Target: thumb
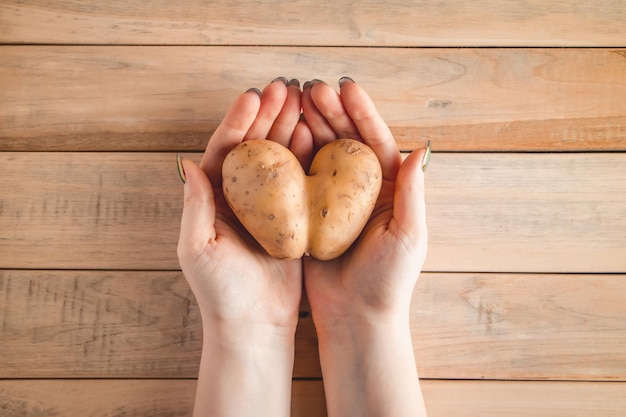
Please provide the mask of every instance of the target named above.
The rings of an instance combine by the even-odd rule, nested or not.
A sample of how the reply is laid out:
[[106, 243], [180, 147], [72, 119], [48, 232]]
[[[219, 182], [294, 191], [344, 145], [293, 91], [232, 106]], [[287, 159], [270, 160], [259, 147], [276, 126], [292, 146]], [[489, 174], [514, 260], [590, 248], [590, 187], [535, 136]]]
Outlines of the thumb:
[[426, 212], [424, 178], [424, 173], [422, 167], [422, 163], [426, 154], [426, 149], [421, 149], [413, 152], [405, 159], [398, 172], [396, 179], [394, 198], [393, 218], [390, 224], [391, 231], [397, 236], [405, 236], [409, 238], [411, 244], [424, 250], [424, 257], [427, 243], [427, 237]]
[[190, 255], [195, 258], [200, 252], [204, 251], [208, 242], [214, 239], [216, 235], [215, 228], [215, 201], [212, 186], [205, 172], [191, 160], [183, 159], [181, 163], [186, 177], [184, 188], [184, 205], [182, 214], [178, 250], [179, 261], [184, 262]]

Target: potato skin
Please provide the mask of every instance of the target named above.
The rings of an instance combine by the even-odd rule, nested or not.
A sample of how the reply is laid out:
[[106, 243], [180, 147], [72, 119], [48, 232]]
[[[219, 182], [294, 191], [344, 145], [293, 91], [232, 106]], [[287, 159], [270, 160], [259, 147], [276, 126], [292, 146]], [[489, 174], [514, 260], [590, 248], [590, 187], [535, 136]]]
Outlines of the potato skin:
[[340, 139], [331, 142], [321, 148], [315, 157], [309, 172], [309, 187], [311, 214], [309, 230], [309, 241], [310, 255], [322, 261], [333, 259], [344, 253], [360, 235], [373, 210], [382, 186], [382, 171], [378, 160], [372, 149], [361, 142], [351, 139]]
[[344, 253], [360, 235], [374, 208], [382, 185], [382, 172], [378, 159], [372, 150], [361, 142], [351, 139], [338, 139], [322, 147], [313, 160], [308, 177], [290, 150], [271, 140], [250, 140], [241, 143], [226, 156], [222, 168], [222, 186], [226, 200], [241, 223], [265, 250], [274, 257], [281, 259], [296, 259], [308, 254], [320, 260], [334, 259]]
[[233, 149], [226, 157], [222, 168], [223, 190], [227, 201], [233, 211], [242, 224], [267, 252], [274, 257], [281, 259], [296, 259], [302, 257], [305, 252], [307, 243], [307, 223], [305, 195], [302, 191], [304, 187], [305, 174], [300, 164], [290, 151], [278, 143], [268, 140], [249, 140], [242, 143]]

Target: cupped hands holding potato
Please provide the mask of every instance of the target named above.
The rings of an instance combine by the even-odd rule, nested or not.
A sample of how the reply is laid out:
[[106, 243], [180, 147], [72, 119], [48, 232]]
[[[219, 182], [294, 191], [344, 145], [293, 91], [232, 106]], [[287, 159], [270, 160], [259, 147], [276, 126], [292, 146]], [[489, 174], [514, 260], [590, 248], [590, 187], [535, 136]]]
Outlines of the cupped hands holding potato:
[[[183, 272], [198, 301], [203, 320], [204, 340], [194, 415], [289, 415], [295, 329], [303, 283], [310, 303], [317, 332], [329, 416], [348, 415], [372, 416], [385, 415], [425, 416], [408, 323], [411, 296], [426, 255], [426, 228], [422, 163], [426, 150], [415, 151], [403, 162], [395, 140], [366, 92], [350, 78], [341, 78], [339, 93], [321, 81], [306, 82], [301, 92], [297, 81], [277, 78], [261, 92], [252, 88], [238, 97], [211, 138], [199, 167], [189, 160], [180, 161], [186, 179], [178, 254]], [[329, 257], [272, 257], [241, 224], [255, 234], [239, 208], [253, 204], [255, 214], [263, 204], [252, 201], [233, 203], [232, 199], [246, 200], [246, 180], [235, 172], [246, 164], [225, 164], [232, 149], [251, 139], [265, 139], [283, 146], [275, 152], [288, 147], [306, 173], [319, 150], [329, 143], [339, 145], [338, 139], [351, 138], [366, 145], [379, 161], [376, 196], [357, 233], [357, 241]], [[324, 206], [311, 209], [312, 201], [301, 200], [289, 189], [302, 212], [313, 212], [324, 218], [330, 213]], [[269, 224], [279, 216], [272, 206], [261, 214]], [[305, 234], [309, 237], [310, 216], [294, 222], [307, 224]], [[296, 239], [298, 234], [291, 232], [273, 240]], [[287, 196], [270, 196], [278, 206]], [[258, 166], [244, 174], [259, 173]], [[329, 175], [339, 175], [333, 167]], [[299, 186], [292, 181], [286, 188]], [[354, 200], [352, 195], [340, 201]], [[265, 175], [277, 175], [268, 170]]]

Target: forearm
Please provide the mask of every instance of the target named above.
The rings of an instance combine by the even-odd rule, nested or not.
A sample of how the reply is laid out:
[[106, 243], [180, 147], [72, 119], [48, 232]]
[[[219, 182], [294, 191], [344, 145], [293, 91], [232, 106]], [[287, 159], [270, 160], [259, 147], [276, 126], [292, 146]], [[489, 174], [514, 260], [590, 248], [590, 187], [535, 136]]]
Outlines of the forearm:
[[248, 329], [240, 328], [234, 331], [227, 330], [214, 326], [204, 326], [203, 347], [194, 410], [194, 417], [238, 417], [257, 416], [286, 417], [290, 415], [291, 395], [291, 387], [294, 353], [294, 338], [271, 329], [256, 328]]
[[390, 322], [345, 325], [341, 324], [319, 331], [319, 346], [329, 417], [346, 417], [350, 416], [369, 417], [397, 416], [408, 417], [425, 417], [426, 413], [420, 388], [415, 362], [408, 320], [394, 320]]

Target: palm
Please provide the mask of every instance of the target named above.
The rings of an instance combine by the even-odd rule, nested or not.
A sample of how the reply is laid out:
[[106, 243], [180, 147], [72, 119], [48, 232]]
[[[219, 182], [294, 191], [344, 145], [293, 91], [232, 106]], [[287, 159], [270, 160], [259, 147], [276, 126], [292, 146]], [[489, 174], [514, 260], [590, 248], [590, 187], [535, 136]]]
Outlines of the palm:
[[305, 259], [304, 270], [306, 291], [314, 314], [335, 318], [352, 314], [356, 311], [388, 311], [394, 306], [407, 304], [425, 256], [425, 225], [421, 216], [415, 220], [416, 201], [407, 201], [402, 195], [408, 195], [405, 190], [414, 186], [415, 160], [420, 154], [411, 156], [406, 167], [401, 167], [401, 158], [393, 136], [365, 93], [356, 84], [348, 83], [341, 86], [341, 96], [324, 84], [316, 84], [303, 95], [303, 107], [306, 119], [318, 147], [338, 137], [351, 137], [360, 139], [372, 147], [380, 162], [384, 177], [382, 189], [372, 216], [359, 238], [346, 254], [330, 262], [320, 262], [313, 259]]
[[259, 317], [278, 325], [288, 325], [298, 308], [301, 291], [302, 274], [300, 262], [276, 259], [267, 254], [245, 230], [238, 222], [226, 204], [223, 196], [216, 195], [216, 204], [217, 212], [215, 226], [218, 245], [214, 254], [217, 262], [203, 262], [205, 269], [200, 275], [204, 276], [213, 275], [212, 285], [218, 287], [211, 289], [210, 293], [219, 295], [219, 300], [229, 300], [229, 314], [238, 315], [237, 319], [252, 321]]
[[185, 200], [179, 245], [179, 258], [186, 277], [205, 314], [224, 320], [295, 327], [302, 286], [302, 270], [300, 261], [284, 261], [275, 259], [266, 254], [241, 226], [226, 203], [221, 188], [221, 168], [225, 155], [240, 142], [254, 138], [270, 138], [287, 146], [292, 140], [298, 143], [297, 127], [300, 111], [300, 88], [280, 82], [273, 82], [265, 88], [261, 97], [250, 91], [239, 96], [210, 140], [199, 167], [187, 160], [184, 167], [190, 184], [186, 185]]
[[346, 308], [371, 309], [386, 309], [397, 302], [399, 286], [397, 282], [389, 282], [395, 277], [401, 276], [400, 271], [390, 271], [389, 265], [398, 265], [397, 258], [405, 258], [401, 264], [408, 262], [407, 255], [402, 249], [396, 251], [397, 239], [388, 229], [393, 213], [393, 199], [394, 183], [385, 182], [373, 214], [360, 237], [344, 256], [329, 262], [321, 262], [314, 259], [305, 259], [304, 270], [306, 289], [312, 309], [336, 316], [349, 313]]

